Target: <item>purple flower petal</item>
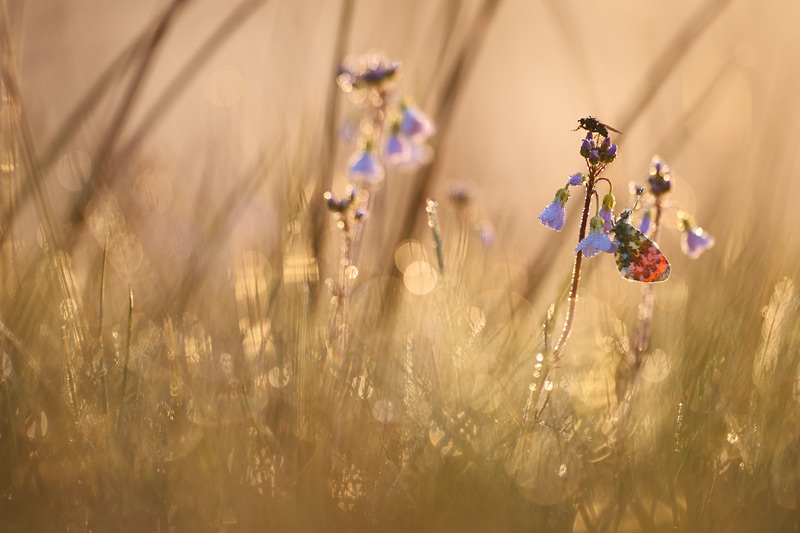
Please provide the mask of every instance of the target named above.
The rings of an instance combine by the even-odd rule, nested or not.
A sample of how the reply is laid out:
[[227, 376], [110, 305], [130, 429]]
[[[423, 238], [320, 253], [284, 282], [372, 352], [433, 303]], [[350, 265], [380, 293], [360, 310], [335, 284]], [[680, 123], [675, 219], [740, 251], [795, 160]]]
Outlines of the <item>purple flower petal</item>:
[[404, 134], [415, 143], [422, 143], [435, 133], [436, 129], [434, 124], [429, 117], [423, 113], [420, 109], [412, 106], [407, 106], [403, 108], [403, 113], [401, 121], [401, 129]]
[[540, 215], [539, 218], [540, 223], [545, 226], [556, 231], [561, 231], [565, 225], [566, 217], [566, 211], [565, 204], [563, 204], [557, 200], [553, 200], [543, 211]]
[[583, 184], [584, 182], [585, 176], [581, 173], [575, 173], [569, 177], [568, 183], [572, 186], [578, 186]]
[[688, 229], [683, 233], [682, 242], [682, 249], [687, 256], [691, 258], [696, 258], [706, 250], [714, 245], [714, 238], [712, 237], [701, 228], [698, 227], [693, 229]]
[[613, 226], [612, 215], [612, 211], [604, 205], [599, 211], [598, 216], [604, 221], [603, 230], [606, 233], [610, 232]]
[[406, 137], [399, 133], [392, 133], [387, 141], [385, 149], [386, 163], [393, 166], [408, 162], [412, 156], [412, 149], [410, 143]]
[[603, 252], [610, 253], [614, 253], [618, 247], [619, 243], [612, 241], [606, 234], [602, 233], [590, 232], [578, 245], [575, 250], [575, 253], [582, 251], [584, 256], [588, 258], [596, 256]]
[[374, 184], [383, 180], [384, 175], [384, 171], [377, 159], [371, 151], [355, 152], [351, 157], [348, 163], [350, 178], [354, 181], [359, 181]]

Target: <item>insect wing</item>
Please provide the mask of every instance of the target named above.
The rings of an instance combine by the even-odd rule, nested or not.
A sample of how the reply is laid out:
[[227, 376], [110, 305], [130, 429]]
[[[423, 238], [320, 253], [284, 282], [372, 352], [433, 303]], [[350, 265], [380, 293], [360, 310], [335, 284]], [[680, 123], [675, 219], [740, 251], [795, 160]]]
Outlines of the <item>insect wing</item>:
[[659, 282], [664, 281], [669, 277], [671, 269], [668, 261], [655, 243], [641, 232], [624, 220], [618, 222], [614, 228], [615, 235], [619, 245], [615, 253], [616, 264], [621, 275], [627, 279], [640, 282]]

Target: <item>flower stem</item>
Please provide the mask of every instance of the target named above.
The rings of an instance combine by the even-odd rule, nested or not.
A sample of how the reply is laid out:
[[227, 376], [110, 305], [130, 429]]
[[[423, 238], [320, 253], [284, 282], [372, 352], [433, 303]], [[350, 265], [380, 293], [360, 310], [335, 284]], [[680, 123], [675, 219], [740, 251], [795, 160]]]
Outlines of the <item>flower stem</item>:
[[[548, 387], [549, 374], [554, 365], [560, 358], [573, 327], [579, 286], [583, 254], [580, 250], [576, 253], [573, 267], [571, 283], [568, 298], [568, 306], [564, 325], [560, 336], [554, 347], [548, 361], [543, 364], [543, 368], [538, 386], [532, 387], [525, 412], [522, 430], [525, 431], [537, 420], [548, 404], [552, 387]], [[589, 213], [591, 206], [591, 201], [595, 193], [594, 189], [598, 175], [602, 171], [602, 167], [591, 167], [586, 185], [586, 191], [579, 233], [578, 243], [585, 238]], [[544, 392], [545, 398], [541, 399]]]
[[[648, 345], [651, 322], [654, 303], [654, 284], [645, 284], [642, 293], [642, 299], [639, 305], [638, 312], [638, 318], [637, 333], [635, 347], [635, 368], [639, 368], [643, 361], [644, 353]], [[656, 196], [655, 211], [655, 216], [653, 222], [653, 229], [651, 237], [654, 241], [657, 239], [662, 211], [662, 204], [660, 196]]]
[[[565, 346], [573, 327], [575, 310], [578, 297], [578, 290], [583, 256], [582, 251], [578, 251], [575, 256], [572, 274], [572, 279], [568, 297], [568, 305], [567, 312], [563, 329], [559, 338], [553, 349], [552, 356], [552, 361], [558, 360]], [[578, 243], [580, 243], [586, 236], [587, 223], [593, 195], [596, 178], [596, 173], [590, 171], [586, 187], [586, 192], [579, 233]]]

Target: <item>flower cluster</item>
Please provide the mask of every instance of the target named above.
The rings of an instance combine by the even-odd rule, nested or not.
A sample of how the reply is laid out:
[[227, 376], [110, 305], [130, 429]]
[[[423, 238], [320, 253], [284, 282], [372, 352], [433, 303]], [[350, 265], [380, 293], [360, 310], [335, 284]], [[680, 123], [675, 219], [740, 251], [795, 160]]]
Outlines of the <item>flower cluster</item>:
[[[569, 186], [583, 186], [586, 190], [586, 194], [597, 196], [596, 186], [599, 181], [606, 181], [610, 186], [610, 182], [605, 178], [600, 178], [600, 175], [607, 165], [613, 162], [617, 155], [617, 145], [612, 142], [607, 127], [591, 117], [590, 122], [582, 118], [580, 127], [589, 130], [581, 143], [579, 152], [586, 162], [589, 174], [577, 173], [570, 175], [565, 186], [556, 192], [554, 200], [544, 209], [539, 218], [540, 224], [557, 231], [562, 231], [566, 221], [566, 203], [570, 196]], [[613, 209], [616, 203], [613, 193], [609, 192], [603, 199], [602, 208], [598, 207], [597, 215], [591, 219], [589, 225], [590, 233], [580, 241], [575, 253], [582, 251], [584, 256], [593, 257], [603, 251], [613, 252], [616, 248], [606, 234], [611, 231], [613, 224]]]
[[367, 211], [359, 207], [358, 190], [354, 187], [350, 186], [347, 194], [341, 198], [337, 198], [333, 193], [329, 192], [324, 193], [324, 198], [330, 211], [333, 213], [337, 220], [337, 224], [341, 229], [345, 229], [349, 228], [351, 222], [361, 222], [367, 218]]
[[337, 80], [339, 86], [363, 112], [360, 124], [360, 137], [357, 150], [348, 160], [348, 172], [351, 182], [366, 188], [376, 189], [385, 177], [385, 166], [411, 170], [430, 161], [433, 150], [425, 143], [436, 131], [433, 121], [408, 98], [399, 96], [396, 83], [401, 70], [398, 61], [389, 61], [380, 53], [371, 52], [354, 59], [346, 59], [340, 68]]
[[[634, 186], [635, 190], [646, 193], [642, 199], [642, 215], [639, 230], [646, 234], [656, 231], [656, 223], [660, 218], [661, 212], [665, 207], [665, 197], [672, 189], [672, 180], [671, 169], [660, 156], [654, 155], [651, 161], [647, 183], [647, 187]], [[713, 246], [714, 240], [707, 232], [693, 224], [688, 214], [679, 209], [678, 214], [678, 228], [681, 232], [682, 248], [683, 252], [691, 258], [697, 258], [706, 250]]]
[[586, 135], [581, 144], [580, 153], [582, 157], [586, 159], [590, 169], [595, 166], [595, 168], [609, 164], [615, 160], [617, 153], [617, 145], [612, 143], [611, 139], [607, 136], [595, 135], [590, 130]]

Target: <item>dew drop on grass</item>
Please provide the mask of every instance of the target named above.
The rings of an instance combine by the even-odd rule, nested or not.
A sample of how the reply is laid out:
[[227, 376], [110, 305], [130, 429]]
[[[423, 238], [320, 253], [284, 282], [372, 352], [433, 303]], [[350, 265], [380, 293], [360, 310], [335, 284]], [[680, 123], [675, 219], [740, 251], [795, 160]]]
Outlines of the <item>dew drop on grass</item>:
[[739, 440], [739, 435], [732, 431], [727, 434], [727, 441], [732, 444], [736, 444]]
[[358, 269], [355, 265], [351, 265], [346, 267], [345, 272], [346, 277], [350, 280], [353, 280], [357, 278], [359, 273]]

